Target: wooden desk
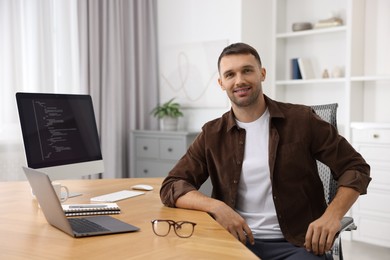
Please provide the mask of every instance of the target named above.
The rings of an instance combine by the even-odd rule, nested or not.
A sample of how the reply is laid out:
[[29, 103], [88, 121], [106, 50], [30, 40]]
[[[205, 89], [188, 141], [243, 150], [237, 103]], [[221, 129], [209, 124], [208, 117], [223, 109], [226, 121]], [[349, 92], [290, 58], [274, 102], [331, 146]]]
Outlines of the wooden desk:
[[[142, 183], [152, 185], [155, 189], [140, 196], [117, 202], [122, 210], [121, 214], [112, 216], [141, 228], [140, 232], [81, 238], [73, 238], [48, 224], [35, 199], [32, 198], [28, 182], [0, 182], [0, 204], [2, 208], [0, 212], [0, 259], [140, 259], [258, 259], [255, 255], [223, 228], [207, 214], [203, 212], [169, 208], [162, 205], [159, 196], [159, 190], [162, 178], [135, 179], [73, 180], [62, 181], [61, 183], [69, 188], [71, 192], [83, 192], [82, 196], [71, 198], [65, 203], [89, 203], [89, 198], [94, 196], [126, 189], [133, 185]], [[167, 237], [157, 237], [152, 230], [151, 221], [155, 218], [192, 221], [197, 223], [193, 236], [189, 238], [178, 238], [172, 230]]]

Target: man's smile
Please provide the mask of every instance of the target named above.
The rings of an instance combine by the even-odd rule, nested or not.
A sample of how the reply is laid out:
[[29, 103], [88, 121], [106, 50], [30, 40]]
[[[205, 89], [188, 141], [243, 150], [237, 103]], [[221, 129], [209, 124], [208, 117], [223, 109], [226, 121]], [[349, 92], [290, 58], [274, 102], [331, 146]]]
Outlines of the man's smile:
[[250, 92], [251, 87], [240, 87], [240, 88], [233, 90], [233, 93], [240, 95], [240, 96], [248, 94], [249, 90]]

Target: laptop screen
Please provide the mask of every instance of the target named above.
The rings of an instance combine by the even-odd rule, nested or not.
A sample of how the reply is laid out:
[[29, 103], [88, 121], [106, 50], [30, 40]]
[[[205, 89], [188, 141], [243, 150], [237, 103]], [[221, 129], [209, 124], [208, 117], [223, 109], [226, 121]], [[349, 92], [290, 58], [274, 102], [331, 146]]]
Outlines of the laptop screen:
[[102, 160], [100, 144], [95, 119], [91, 97], [87, 95], [57, 94], [29, 93], [17, 93], [16, 96], [26, 155], [28, 166], [31, 168], [42, 168], [98, 160]]

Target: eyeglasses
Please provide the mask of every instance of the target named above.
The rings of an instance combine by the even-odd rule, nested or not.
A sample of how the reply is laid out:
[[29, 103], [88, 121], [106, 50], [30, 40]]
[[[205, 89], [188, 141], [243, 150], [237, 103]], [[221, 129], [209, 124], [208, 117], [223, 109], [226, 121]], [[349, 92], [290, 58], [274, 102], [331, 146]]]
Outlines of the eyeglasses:
[[196, 223], [191, 222], [187, 221], [178, 221], [178, 222], [171, 220], [167, 220], [157, 219], [152, 221], [151, 220], [153, 232], [158, 236], [167, 236], [169, 233], [172, 225], [174, 227], [174, 231], [177, 236], [183, 238], [187, 238], [192, 236]]

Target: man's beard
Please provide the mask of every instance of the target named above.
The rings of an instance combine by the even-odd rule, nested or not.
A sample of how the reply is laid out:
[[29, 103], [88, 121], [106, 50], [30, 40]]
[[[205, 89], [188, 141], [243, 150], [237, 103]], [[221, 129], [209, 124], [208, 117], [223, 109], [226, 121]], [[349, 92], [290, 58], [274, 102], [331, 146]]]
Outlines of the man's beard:
[[252, 105], [256, 103], [257, 103], [258, 98], [260, 94], [260, 88], [256, 88], [256, 91], [254, 92], [248, 97], [244, 100], [240, 100], [234, 96], [234, 93], [231, 95], [229, 97], [232, 103], [239, 107], [247, 107]]

